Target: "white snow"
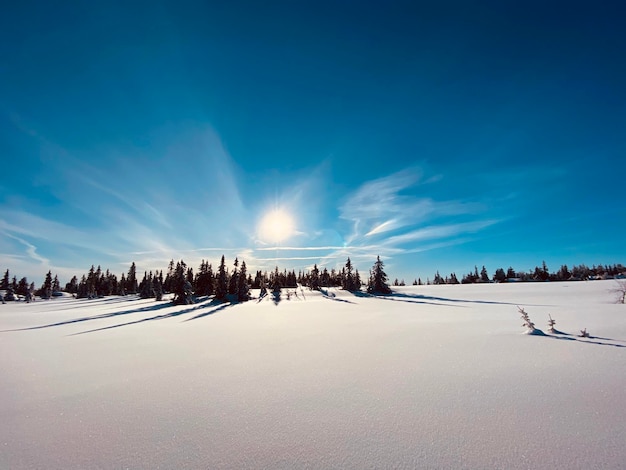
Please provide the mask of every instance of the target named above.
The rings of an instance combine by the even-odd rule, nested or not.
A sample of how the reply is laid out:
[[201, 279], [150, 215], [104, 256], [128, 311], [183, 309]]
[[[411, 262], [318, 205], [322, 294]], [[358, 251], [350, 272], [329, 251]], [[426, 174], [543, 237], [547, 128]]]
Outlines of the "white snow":
[[[17, 302], [0, 305], [0, 469], [75, 469], [270, 468], [274, 469], [325, 468], [623, 469], [626, 464], [626, 306], [614, 304], [613, 281], [400, 287], [393, 296], [374, 298], [331, 289], [327, 295], [307, 290], [275, 304], [271, 297], [234, 306], [207, 300], [187, 307], [129, 297], [86, 300], [62, 298], [32, 303]], [[524, 335], [518, 304], [547, 336]], [[568, 335], [548, 335], [548, 313], [556, 320], [555, 328]], [[576, 336], [586, 327], [590, 338]]]

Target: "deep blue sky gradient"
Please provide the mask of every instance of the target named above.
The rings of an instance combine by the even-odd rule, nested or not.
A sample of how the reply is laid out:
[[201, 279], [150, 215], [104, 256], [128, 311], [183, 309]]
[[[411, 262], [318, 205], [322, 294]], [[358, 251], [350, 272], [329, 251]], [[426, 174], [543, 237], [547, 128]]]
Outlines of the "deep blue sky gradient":
[[[626, 10], [616, 2], [128, 2], [20, 2], [4, 8], [0, 21], [0, 245], [1, 269], [39, 281], [49, 268], [64, 277], [85, 272], [93, 262], [121, 274], [134, 259], [140, 270], [165, 269], [170, 258], [184, 259], [195, 268], [202, 257], [216, 263], [223, 252], [229, 260], [243, 256], [251, 269], [309, 268], [314, 262], [329, 268], [343, 265], [348, 255], [365, 274], [380, 253], [392, 278], [432, 277], [435, 271], [465, 273], [480, 265], [528, 270], [545, 260], [553, 271], [562, 263], [624, 263], [626, 222], [624, 195], [626, 115]], [[256, 227], [263, 213], [280, 206], [294, 215], [298, 233], [278, 246], [260, 238]]]

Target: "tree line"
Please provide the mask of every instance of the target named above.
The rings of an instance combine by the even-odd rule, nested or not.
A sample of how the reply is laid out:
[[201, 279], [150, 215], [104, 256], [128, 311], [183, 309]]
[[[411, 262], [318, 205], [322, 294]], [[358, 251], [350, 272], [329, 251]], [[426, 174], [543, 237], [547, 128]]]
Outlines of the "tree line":
[[[626, 268], [621, 263], [610, 265], [594, 265], [590, 267], [584, 264], [575, 265], [570, 268], [566, 265], [561, 265], [557, 271], [550, 272], [544, 260], [541, 267], [537, 266], [531, 271], [516, 271], [513, 267], [509, 267], [506, 271], [502, 268], [497, 268], [491, 278], [485, 266], [479, 271], [476, 265], [473, 270], [462, 276], [460, 282], [455, 272], [442, 278], [438, 270], [431, 281], [429, 277], [424, 284], [421, 278], [413, 280], [413, 285], [463, 284], [497, 282], [526, 282], [549, 281], [573, 281], [599, 279], [610, 279], [626, 275]], [[404, 285], [404, 281], [396, 279], [394, 285]]]
[[[300, 272], [281, 270], [277, 267], [272, 271], [256, 271], [254, 275], [248, 272], [245, 261], [235, 258], [231, 268], [227, 267], [224, 255], [216, 269], [208, 261], [202, 260], [196, 272], [182, 260], [169, 262], [167, 270], [145, 271], [141, 280], [138, 276], [136, 264], [132, 262], [127, 273], [122, 273], [119, 278], [108, 269], [104, 270], [99, 266], [92, 265], [88, 272], [82, 275], [80, 279], [75, 275], [62, 289], [56, 274], [53, 278], [51, 271], [46, 274], [44, 282], [38, 289], [24, 277], [18, 282], [16, 276], [11, 279], [8, 268], [0, 284], [0, 289], [5, 291], [4, 300], [16, 300], [16, 296], [21, 296], [28, 302], [36, 296], [47, 299], [66, 291], [77, 298], [93, 298], [114, 295], [136, 294], [143, 298], [153, 298], [160, 301], [165, 293], [172, 293], [174, 303], [188, 304], [193, 302], [195, 296], [212, 296], [221, 301], [228, 300], [242, 302], [250, 299], [250, 289], [261, 289], [262, 293], [270, 289], [274, 292], [279, 292], [283, 288], [295, 288], [300, 285], [316, 290], [326, 287], [340, 287], [350, 292], [360, 291], [364, 284], [357, 269], [353, 265], [349, 257], [341, 270], [324, 268], [320, 270], [316, 263], [312, 269]], [[388, 278], [384, 270], [384, 263], [377, 257], [367, 282], [367, 292], [374, 294], [389, 294]]]
[[[16, 276], [11, 277], [8, 268], [0, 282], [0, 290], [5, 291], [4, 300], [15, 300], [20, 297], [30, 302], [35, 296], [47, 299], [66, 291], [78, 298], [92, 298], [113, 295], [137, 294], [141, 297], [161, 300], [164, 294], [172, 292], [174, 303], [192, 303], [194, 296], [213, 296], [218, 300], [245, 301], [250, 298], [250, 289], [278, 292], [283, 288], [307, 287], [314, 290], [331, 287], [339, 287], [352, 292], [360, 291], [364, 285], [369, 294], [386, 294], [391, 292], [383, 263], [379, 256], [369, 272], [369, 276], [365, 282], [349, 258], [341, 269], [319, 269], [316, 263], [310, 270], [295, 272], [276, 268], [272, 271], [257, 271], [253, 274], [248, 272], [246, 263], [236, 257], [231, 268], [227, 267], [223, 254], [219, 265], [215, 270], [209, 261], [202, 260], [196, 272], [182, 260], [169, 262], [167, 270], [145, 271], [141, 280], [138, 276], [136, 264], [132, 262], [128, 271], [121, 274], [119, 278], [108, 269], [104, 270], [93, 265], [80, 279], [75, 275], [62, 287], [57, 276], [48, 271], [42, 285], [38, 288], [24, 276], [18, 281]], [[485, 266], [479, 271], [477, 266], [459, 279], [454, 272], [444, 277], [437, 271], [432, 280], [428, 277], [424, 283], [420, 277], [413, 281], [413, 285], [465, 284], [469, 283], [559, 281], [613, 278], [626, 275], [626, 268], [621, 264], [587, 266], [583, 264], [571, 266], [561, 265], [557, 271], [550, 272], [545, 262], [529, 271], [517, 271], [510, 266], [506, 271], [499, 267], [491, 277]], [[393, 286], [405, 286], [404, 280], [395, 279]]]

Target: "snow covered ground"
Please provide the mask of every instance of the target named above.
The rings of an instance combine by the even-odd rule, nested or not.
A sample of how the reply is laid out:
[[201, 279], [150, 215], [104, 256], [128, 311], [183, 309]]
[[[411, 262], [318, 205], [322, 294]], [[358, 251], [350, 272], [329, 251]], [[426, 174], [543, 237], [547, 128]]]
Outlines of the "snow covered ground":
[[[208, 300], [187, 307], [129, 297], [80, 300], [69, 298], [0, 305], [0, 469], [87, 469], [260, 468], [283, 469], [376, 468], [623, 469], [626, 465], [626, 306], [614, 304], [613, 281], [403, 287], [384, 299], [332, 290], [326, 294], [304, 291], [276, 303], [270, 298], [238, 305], [218, 304]], [[545, 337], [524, 335], [516, 305], [524, 307], [538, 327], [547, 332], [548, 313], [557, 321], [556, 328], [566, 334]], [[575, 336], [586, 327], [591, 338]]]

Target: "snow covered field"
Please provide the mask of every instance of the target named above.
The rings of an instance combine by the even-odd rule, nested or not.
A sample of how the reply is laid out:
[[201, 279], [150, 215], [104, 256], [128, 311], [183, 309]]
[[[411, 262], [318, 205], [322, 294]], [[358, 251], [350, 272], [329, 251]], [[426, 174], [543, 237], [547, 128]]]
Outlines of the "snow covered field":
[[[237, 305], [217, 304], [208, 300], [188, 307], [128, 297], [81, 300], [69, 298], [0, 305], [0, 469], [92, 469], [257, 468], [280, 469], [378, 468], [623, 469], [626, 465], [626, 306], [614, 304], [613, 281], [401, 287], [391, 297], [375, 298], [333, 290], [326, 295], [305, 290], [275, 303], [269, 298]], [[563, 335], [545, 337], [524, 335], [516, 305], [524, 307], [538, 328], [546, 331], [549, 313]], [[575, 336], [586, 327], [591, 338]]]

